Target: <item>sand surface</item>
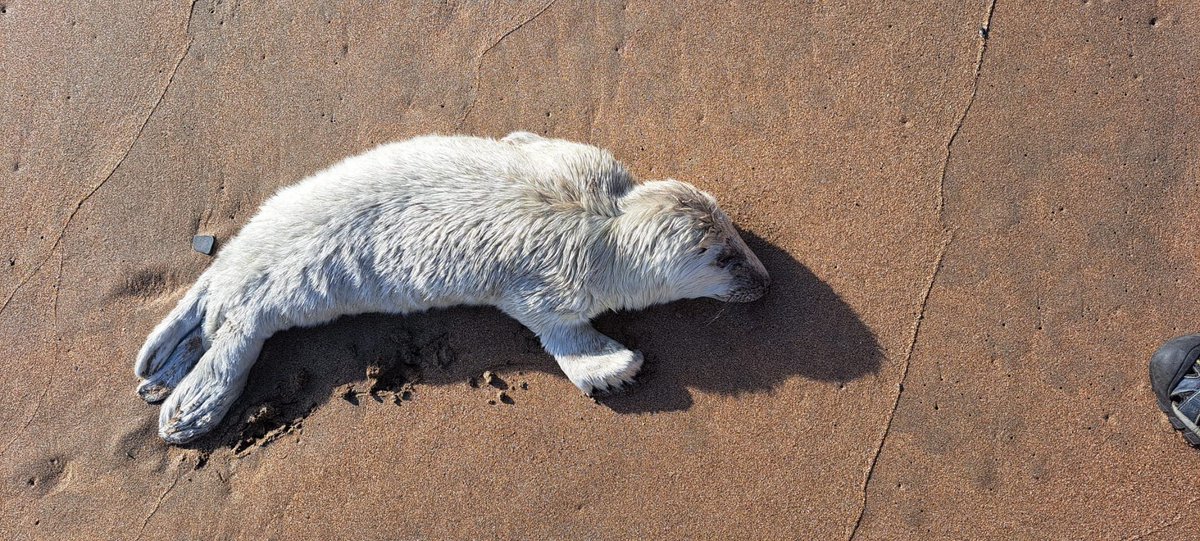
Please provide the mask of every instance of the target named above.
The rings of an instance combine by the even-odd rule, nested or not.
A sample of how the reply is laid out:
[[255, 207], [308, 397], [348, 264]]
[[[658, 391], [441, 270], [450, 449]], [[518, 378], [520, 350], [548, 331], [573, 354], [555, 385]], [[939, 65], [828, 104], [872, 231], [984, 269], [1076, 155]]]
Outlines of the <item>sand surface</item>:
[[[1193, 532], [1199, 459], [1154, 407], [1144, 364], [1159, 342], [1199, 328], [1200, 160], [1196, 75], [1200, 70], [1200, 4], [1185, 1], [1135, 2], [799, 3], [431, 2], [413, 6], [328, 2], [273, 8], [232, 0], [165, 3], [0, 0], [0, 539], [81, 538], [637, 539], [1183, 538]], [[153, 433], [158, 410], [135, 397], [132, 360], [143, 339], [212, 259], [190, 249], [195, 233], [228, 239], [277, 188], [378, 143], [433, 132], [501, 136], [518, 128], [608, 147], [641, 178], [676, 177], [715, 193], [774, 276], [774, 290], [759, 303], [734, 306], [699, 300], [603, 317], [599, 328], [647, 354], [653, 371], [639, 390], [597, 403], [581, 397], [523, 327], [491, 309], [454, 309], [411, 317], [363, 316], [270, 339], [245, 395], [216, 434], [188, 447], [167, 447]], [[369, 380], [369, 365], [383, 365], [386, 378]]]

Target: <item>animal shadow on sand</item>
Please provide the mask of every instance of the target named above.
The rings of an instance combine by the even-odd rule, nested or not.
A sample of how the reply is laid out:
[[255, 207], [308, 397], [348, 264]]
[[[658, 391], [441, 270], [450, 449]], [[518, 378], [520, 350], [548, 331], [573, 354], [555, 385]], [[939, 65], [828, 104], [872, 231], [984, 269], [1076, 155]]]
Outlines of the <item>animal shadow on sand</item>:
[[[566, 380], [551, 357], [543, 352], [535, 336], [512, 319], [491, 308], [460, 307], [407, 316], [374, 314], [344, 317], [324, 326], [283, 331], [269, 339], [252, 371], [245, 391], [219, 428], [188, 445], [206, 452], [228, 446], [238, 453], [266, 444], [297, 429], [312, 410], [329, 400], [342, 400], [356, 405], [373, 402], [417, 408], [422, 385], [464, 385], [464, 400], [478, 400], [478, 395], [467, 396], [472, 387], [507, 389], [512, 375], [522, 372], [546, 372]], [[708, 300], [682, 301], [634, 312], [603, 315], [594, 322], [598, 329], [631, 348], [643, 351], [647, 363], [634, 389], [600, 398], [596, 402], [621, 414], [688, 410], [693, 403], [692, 389], [730, 395], [764, 392], [795, 376], [831, 383], [846, 382], [878, 371], [884, 355], [873, 333], [828, 285], [785, 251], [744, 230], [741, 234], [772, 275], [772, 290], [760, 300], [740, 305]], [[587, 400], [568, 384], [563, 387], [561, 400]], [[500, 375], [484, 382], [484, 371], [494, 371]], [[501, 401], [512, 404], [512, 389]]]

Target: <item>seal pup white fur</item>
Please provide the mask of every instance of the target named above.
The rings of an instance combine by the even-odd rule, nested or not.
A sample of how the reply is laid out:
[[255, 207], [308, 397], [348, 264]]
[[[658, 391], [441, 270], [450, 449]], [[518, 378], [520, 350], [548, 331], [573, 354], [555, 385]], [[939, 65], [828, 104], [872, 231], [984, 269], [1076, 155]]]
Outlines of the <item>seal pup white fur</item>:
[[617, 389], [629, 383], [642, 366], [642, 356], [594, 330], [588, 320], [608, 310], [637, 309], [678, 299], [708, 297], [742, 303], [763, 296], [769, 281], [767, 271], [739, 236], [712, 196], [678, 180], [638, 183], [607, 151], [591, 146], [516, 131], [503, 139], [431, 136], [388, 144], [345, 160], [275, 194], [225, 247], [174, 309], [151, 333], [134, 364], [141, 396], [151, 402], [162, 401], [158, 434], [169, 443], [185, 442], [214, 429], [240, 394], [265, 340], [279, 330], [328, 322], [341, 315], [371, 312], [408, 313], [461, 304], [496, 306], [532, 330], [569, 379], [586, 394]]

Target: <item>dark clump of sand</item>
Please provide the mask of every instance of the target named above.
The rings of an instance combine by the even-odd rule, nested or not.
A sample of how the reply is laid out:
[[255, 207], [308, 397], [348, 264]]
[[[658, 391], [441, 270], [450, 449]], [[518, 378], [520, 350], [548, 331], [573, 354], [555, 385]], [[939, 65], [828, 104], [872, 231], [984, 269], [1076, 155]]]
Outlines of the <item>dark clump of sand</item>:
[[[473, 3], [284, 7], [207, 0], [155, 7], [125, 1], [99, 8], [66, 2], [0, 2], [0, 96], [0, 340], [5, 356], [0, 391], [0, 538], [530, 538], [1105, 538], [1185, 536], [1194, 486], [1186, 471], [1198, 458], [1154, 407], [1143, 364], [1162, 340], [1197, 329], [1197, 130], [1197, 11], [1180, 2], [911, 4]], [[601, 330], [646, 353], [647, 371], [629, 393], [590, 401], [565, 380], [529, 332], [492, 309], [460, 308], [407, 317], [367, 315], [282, 333], [269, 340], [243, 397], [218, 430], [190, 446], [168, 447], [156, 437], [157, 410], [134, 395], [133, 357], [145, 337], [212, 258], [192, 250], [193, 235], [214, 235], [218, 249], [277, 188], [381, 142], [432, 132], [501, 136], [518, 128], [608, 147], [641, 178], [683, 178], [715, 194], [774, 276], [771, 294], [747, 306], [691, 300], [599, 319]]]

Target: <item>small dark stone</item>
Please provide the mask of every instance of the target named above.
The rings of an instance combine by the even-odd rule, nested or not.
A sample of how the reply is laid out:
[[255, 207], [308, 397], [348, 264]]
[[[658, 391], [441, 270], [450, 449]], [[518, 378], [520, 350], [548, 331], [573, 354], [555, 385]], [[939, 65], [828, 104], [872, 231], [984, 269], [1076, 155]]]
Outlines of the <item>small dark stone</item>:
[[195, 235], [192, 240], [192, 248], [196, 251], [206, 255], [211, 255], [215, 246], [215, 237], [206, 235]]

